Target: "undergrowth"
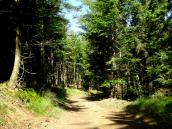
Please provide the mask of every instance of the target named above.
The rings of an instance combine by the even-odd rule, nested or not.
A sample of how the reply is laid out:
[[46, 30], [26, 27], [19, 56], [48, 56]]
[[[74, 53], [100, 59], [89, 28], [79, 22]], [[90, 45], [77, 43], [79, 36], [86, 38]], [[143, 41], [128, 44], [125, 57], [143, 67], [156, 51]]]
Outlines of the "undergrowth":
[[32, 89], [26, 89], [28, 90], [23, 90], [18, 92], [17, 95], [26, 105], [29, 109], [38, 115], [44, 115], [53, 116], [57, 113], [61, 112], [62, 108], [61, 110], [60, 108], [56, 106], [55, 101], [56, 97], [53, 93], [48, 91], [43, 94], [42, 95], [38, 93]]
[[164, 97], [162, 98], [143, 98], [139, 99], [134, 103], [136, 104], [140, 111], [144, 111], [145, 113], [149, 113], [161, 116], [166, 116], [170, 115], [171, 112], [172, 114], [172, 97]]
[[172, 96], [161, 96], [163, 95], [158, 93], [146, 98], [140, 98], [137, 100], [131, 105], [130, 105], [126, 108], [127, 112], [135, 113], [137, 114], [141, 114], [142, 117], [150, 117], [152, 118], [159, 123], [166, 123], [163, 125], [170, 126], [171, 128], [172, 124]]
[[70, 88], [58, 88], [52, 89], [54, 88], [47, 90], [41, 93], [41, 94], [36, 92], [35, 90], [31, 89], [21, 90], [17, 92], [17, 96], [26, 104], [27, 108], [38, 115], [45, 116], [43, 115], [54, 116], [58, 113], [62, 112], [63, 110], [64, 109], [60, 106], [58, 105], [64, 105], [68, 97], [75, 95], [85, 94], [87, 93], [81, 90]]

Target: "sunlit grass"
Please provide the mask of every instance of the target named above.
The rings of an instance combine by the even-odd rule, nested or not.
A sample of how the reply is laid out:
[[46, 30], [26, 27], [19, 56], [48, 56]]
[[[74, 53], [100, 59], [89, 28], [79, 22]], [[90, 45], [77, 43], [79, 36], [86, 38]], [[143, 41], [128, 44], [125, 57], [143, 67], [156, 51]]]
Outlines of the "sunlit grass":
[[172, 124], [171, 122], [172, 120], [172, 98], [171, 96], [165, 97], [165, 96], [163, 97], [155, 97], [141, 98], [137, 100], [131, 105], [128, 106], [128, 111], [132, 111], [133, 113], [133, 110], [136, 114], [140, 114], [141, 116], [148, 117], [155, 119], [155, 121], [159, 121], [163, 123], [165, 123], [166, 127], [167, 126]]
[[0, 83], [0, 88], [3, 88], [7, 87], [9, 82], [7, 80], [6, 82]]
[[98, 94], [103, 92], [93, 89], [88, 91], [90, 92], [88, 93], [93, 94]]
[[68, 97], [76, 95], [87, 95], [88, 93], [82, 90], [73, 88], [66, 88], [65, 87], [66, 91]]
[[5, 121], [4, 116], [8, 113], [8, 109], [7, 105], [4, 104], [0, 102], [0, 126], [2, 126], [6, 124], [6, 119]]
[[6, 105], [2, 103], [0, 103], [0, 113], [7, 114], [8, 109], [7, 105]]
[[171, 110], [172, 108], [172, 97], [165, 97], [161, 98], [143, 98], [139, 99], [134, 103], [139, 106], [140, 111], [146, 111], [147, 113], [162, 114], [169, 113], [166, 111], [170, 109], [169, 108], [168, 105], [171, 104]]
[[59, 113], [63, 111], [63, 109], [58, 105], [60, 104], [64, 104], [68, 97], [70, 97], [75, 95], [88, 94], [84, 91], [72, 88], [60, 88], [53, 92], [50, 90], [48, 90], [40, 94], [38, 93], [34, 90], [33, 89], [21, 90], [17, 92], [17, 96], [26, 104], [27, 108], [38, 115], [45, 116], [43, 115], [54, 116]]
[[42, 115], [53, 116], [58, 113], [62, 111], [62, 109], [61, 109], [57, 106], [56, 105], [54, 99], [55, 101], [56, 97], [52, 92], [46, 92], [42, 95], [38, 94], [37, 92], [32, 89], [30, 89], [28, 90], [19, 91], [17, 94], [17, 95], [26, 105], [28, 108], [29, 109], [38, 115]]
[[6, 121], [2, 118], [0, 118], [0, 126], [2, 126], [6, 124]]

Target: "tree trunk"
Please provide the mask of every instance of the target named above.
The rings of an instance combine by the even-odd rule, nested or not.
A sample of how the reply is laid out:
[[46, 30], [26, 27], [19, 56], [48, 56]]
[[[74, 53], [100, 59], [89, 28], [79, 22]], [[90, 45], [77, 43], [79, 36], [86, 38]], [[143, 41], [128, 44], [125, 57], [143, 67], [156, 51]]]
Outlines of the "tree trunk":
[[74, 78], [73, 79], [74, 87], [76, 87], [76, 71], [75, 67], [76, 69], [75, 65], [76, 65], [74, 61], [74, 65], [73, 68], [74, 66], [73, 73]]
[[9, 82], [9, 86], [11, 87], [15, 87], [16, 86], [19, 75], [20, 66], [21, 58], [21, 43], [19, 37], [20, 39], [20, 32], [18, 27], [16, 30], [16, 44], [15, 53], [15, 57], [14, 64], [11, 76]]
[[66, 84], [67, 78], [67, 73], [66, 68], [67, 70], [66, 63], [64, 63], [63, 66], [63, 76], [64, 82], [64, 86], [67, 87], [67, 82]]

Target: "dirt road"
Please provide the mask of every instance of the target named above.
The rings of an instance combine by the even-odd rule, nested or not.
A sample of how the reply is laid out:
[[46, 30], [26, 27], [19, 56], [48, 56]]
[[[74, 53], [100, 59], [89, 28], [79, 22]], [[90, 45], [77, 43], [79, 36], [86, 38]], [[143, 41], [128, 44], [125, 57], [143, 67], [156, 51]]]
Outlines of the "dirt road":
[[[19, 103], [10, 101], [5, 104], [9, 106], [13, 109], [15, 109], [15, 111], [11, 112], [13, 114], [9, 114], [10, 118], [5, 119], [11, 121], [11, 125], [9, 122], [8, 125], [10, 126], [0, 126], [0, 129], [172, 129], [169, 127], [165, 126], [161, 124], [158, 125], [156, 121], [147, 117], [140, 115], [125, 110], [125, 107], [131, 103], [126, 101], [120, 100], [110, 99], [98, 100], [96, 101], [89, 98], [88, 96], [84, 95], [77, 95], [68, 99], [68, 100], [65, 105], [65, 111], [60, 114], [60, 116], [58, 113], [57, 117], [40, 117], [36, 116], [28, 111], [25, 107]], [[15, 120], [14, 122], [12, 121]], [[16, 126], [13, 125], [15, 124]]]
[[[61, 114], [57, 114], [57, 117], [41, 117], [37, 116], [29, 111], [21, 102], [9, 96], [5, 95], [0, 95], [0, 102], [4, 102], [5, 105], [8, 105], [8, 115], [0, 114], [0, 120], [5, 119], [7, 124], [3, 125], [1, 120], [0, 129], [171, 129], [172, 127], [167, 124], [162, 124], [163, 120], [161, 119], [158, 121], [152, 117], [144, 115], [144, 113], [140, 114], [133, 106], [131, 109], [131, 102], [126, 101], [122, 100], [112, 99], [96, 100], [92, 99], [86, 95], [76, 95], [68, 99], [65, 104], [64, 103], [62, 107], [66, 109]], [[126, 110], [130, 108], [130, 110]]]
[[64, 112], [59, 119], [50, 119], [46, 120], [39, 125], [37, 125], [38, 128], [43, 129], [116, 129], [125, 127], [128, 124], [123, 124], [115, 123], [111, 118], [114, 113], [114, 108], [111, 107], [113, 106], [109, 106], [100, 101], [91, 101], [86, 98], [86, 96], [75, 96], [71, 98], [70, 97], [66, 110], [68, 110]]

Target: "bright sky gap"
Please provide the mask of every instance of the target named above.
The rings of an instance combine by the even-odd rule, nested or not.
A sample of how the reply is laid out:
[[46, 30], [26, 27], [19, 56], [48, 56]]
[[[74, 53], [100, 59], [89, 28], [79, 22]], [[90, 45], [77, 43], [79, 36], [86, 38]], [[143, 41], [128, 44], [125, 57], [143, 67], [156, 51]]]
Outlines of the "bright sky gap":
[[68, 26], [68, 30], [69, 32], [71, 31], [75, 33], [85, 32], [84, 31], [84, 30], [78, 26], [80, 26], [80, 25], [79, 21], [81, 16], [85, 14], [86, 14], [88, 9], [84, 6], [81, 0], [67, 0], [65, 1], [73, 6], [80, 7], [82, 8], [78, 11], [69, 11], [65, 9], [63, 11], [64, 16], [69, 22]]

